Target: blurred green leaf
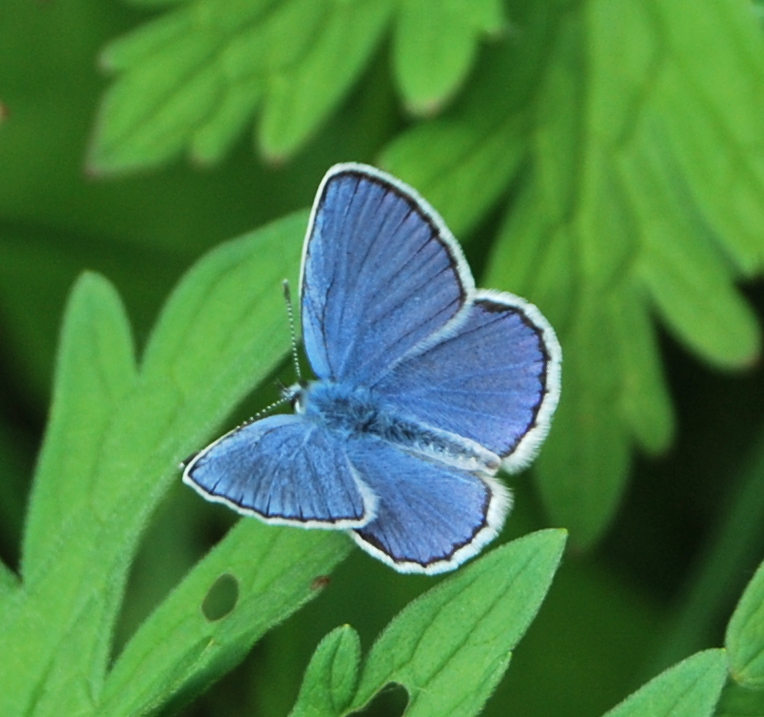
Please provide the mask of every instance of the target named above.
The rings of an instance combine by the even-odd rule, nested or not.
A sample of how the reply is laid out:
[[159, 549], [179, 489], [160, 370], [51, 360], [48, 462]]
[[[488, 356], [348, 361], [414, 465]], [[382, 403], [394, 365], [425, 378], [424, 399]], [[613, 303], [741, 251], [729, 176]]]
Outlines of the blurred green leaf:
[[672, 174], [674, 169], [664, 156], [668, 154], [655, 137], [644, 136], [643, 143], [622, 163], [627, 185], [631, 185], [635, 218], [642, 228], [642, 254], [636, 265], [636, 280], [641, 282], [669, 327], [691, 348], [705, 359], [722, 367], [740, 367], [751, 363], [758, 354], [760, 338], [756, 316], [732, 284], [736, 273], [733, 265], [713, 238], [711, 227], [694, 214], [696, 209], [688, 205], [688, 197], [683, 196], [683, 178]]
[[470, 117], [429, 121], [401, 135], [385, 148], [380, 158], [380, 164], [415, 187], [443, 216], [451, 230], [457, 235], [471, 229], [504, 191], [507, 182], [517, 170], [525, 151], [521, 133], [516, 123], [509, 122], [493, 127], [488, 133]]
[[360, 640], [355, 630], [349, 626], [342, 626], [329, 633], [319, 644], [307, 668], [297, 701], [290, 717], [326, 717], [342, 714], [353, 696], [357, 681], [360, 656]]
[[643, 449], [650, 453], [659, 453], [667, 449], [674, 435], [674, 416], [673, 409], [664, 379], [655, 331], [646, 303], [637, 286], [626, 284], [610, 293], [610, 300], [605, 308], [606, 314], [605, 322], [612, 326], [614, 343], [621, 372], [620, 381], [620, 394], [617, 398], [622, 420]]
[[293, 153], [322, 122], [361, 72], [384, 30], [390, 10], [390, 0], [365, 0], [349, 3], [330, 0], [193, 0], [110, 44], [103, 54], [104, 65], [121, 76], [104, 97], [89, 161], [92, 171], [110, 174], [159, 165], [187, 149], [199, 163], [217, 162], [245, 127], [258, 105], [264, 111], [258, 139], [263, 150], [272, 159]]
[[[324, 15], [314, 31], [309, 49], [304, 50], [299, 61], [273, 71], [268, 78], [268, 94], [264, 104], [259, 136], [260, 149], [267, 159], [278, 160], [294, 153], [306, 140], [339, 102], [359, 75], [379, 41], [386, 26], [392, 3], [388, 0], [356, 0], [352, 2], [328, 2]], [[305, 23], [305, 11], [295, 16], [295, 23]], [[317, 0], [306, 0], [309, 5], [321, 5]]]
[[[744, 3], [715, 0], [700, 7], [692, 3], [632, 3], [593, 0], [577, 8], [528, 6], [519, 22], [548, 41], [545, 63], [529, 49], [526, 64], [536, 70], [535, 99], [510, 112], [525, 118], [528, 171], [523, 178], [488, 267], [485, 283], [529, 296], [547, 314], [560, 336], [565, 359], [563, 396], [556, 423], [537, 465], [542, 491], [553, 520], [571, 528], [574, 542], [585, 545], [597, 539], [612, 518], [627, 476], [632, 439], [651, 452], [664, 450], [672, 438], [673, 417], [648, 316], [654, 307], [676, 336], [709, 362], [732, 369], [749, 365], [759, 353], [760, 333], [753, 313], [734, 287], [734, 280], [760, 270], [764, 247], [758, 228], [764, 223], [764, 156], [753, 128], [764, 112], [764, 97], [756, 90], [764, 81], [764, 43]], [[439, 181], [456, 186], [460, 178], [443, 176]], [[506, 90], [524, 94], [523, 82]], [[708, 56], [719, 57], [720, 68], [708, 63]], [[515, 142], [506, 151], [515, 156]]]
[[103, 65], [120, 76], [103, 97], [88, 166], [96, 173], [118, 173], [159, 165], [187, 150], [193, 159], [204, 164], [217, 163], [259, 110], [262, 115], [257, 135], [262, 154], [275, 161], [291, 155], [303, 145], [347, 93], [379, 45], [393, 10], [397, 9], [394, 55], [396, 74], [401, 90], [412, 112], [431, 113], [446, 103], [462, 84], [471, 68], [482, 36], [498, 34], [506, 25], [501, 0], [446, 0], [407, 0], [396, 5], [392, 0], [238, 0], [229, 3], [216, 0], [133, 0], [136, 4], [171, 7], [166, 13], [109, 45], [102, 55]]
[[547, 530], [532, 534], [496, 549], [441, 583], [407, 606], [390, 624], [374, 644], [365, 663], [357, 693], [350, 710], [358, 710], [367, 704], [377, 692], [390, 682], [402, 683], [409, 693], [408, 715], [477, 714], [506, 670], [513, 649], [534, 618], [549, 587], [563, 550], [566, 532], [558, 530]]
[[93, 237], [63, 229], [40, 226], [33, 222], [28, 225], [15, 225], [0, 227], [0, 312], [7, 342], [6, 348], [16, 360], [20, 377], [35, 393], [34, 398], [42, 410], [48, 403], [56, 353], [56, 345], [65, 299], [85, 266], [89, 272], [96, 268], [118, 287], [123, 301], [130, 308], [132, 322], [139, 340], [145, 336], [167, 291], [180, 275], [191, 259], [186, 252], [157, 247], [149, 238], [146, 246], [131, 244], [112, 237]]
[[442, 213], [452, 231], [458, 236], [472, 228], [499, 199], [527, 157], [530, 116], [527, 105], [533, 101], [540, 69], [546, 61], [546, 54], [554, 28], [555, 15], [547, 10], [532, 11], [533, 5], [524, 4], [511, 12], [513, 19], [518, 16], [523, 31], [509, 40], [487, 48], [476, 66], [470, 86], [452, 110], [442, 117], [416, 126], [398, 135], [382, 150], [380, 164], [410, 183]]
[[484, 60], [476, 66], [476, 78], [455, 112], [430, 122], [420, 124], [401, 134], [385, 147], [380, 157], [381, 165], [413, 186], [442, 213], [450, 228], [457, 236], [471, 228], [496, 201], [516, 172], [526, 152], [526, 128], [522, 118], [515, 111], [518, 97], [506, 90], [516, 68], [517, 47], [510, 43], [503, 43], [486, 53]]
[[713, 715], [726, 677], [727, 668], [726, 656], [723, 650], [708, 650], [696, 654], [662, 673], [645, 685], [612, 710], [606, 713], [606, 717], [701, 717]]
[[745, 590], [734, 612], [727, 629], [725, 644], [729, 652], [730, 670], [733, 679], [744, 687], [760, 690], [764, 689], [764, 564], [762, 564]]
[[620, 367], [612, 355], [616, 340], [605, 306], [593, 306], [587, 311], [582, 311], [568, 331], [564, 340], [563, 400], [558, 407], [548, 442], [537, 461], [537, 476], [542, 497], [551, 508], [554, 520], [562, 525], [575, 527], [577, 544], [588, 544], [597, 538], [602, 526], [607, 523], [619, 504], [630, 465], [627, 426], [601, 410], [603, 405], [617, 408], [619, 399], [618, 384]]
[[431, 114], [437, 111], [462, 84], [473, 63], [481, 34], [497, 34], [502, 28], [504, 21], [502, 3], [498, 0], [402, 0], [396, 23], [394, 65], [401, 91], [410, 110], [418, 114]]

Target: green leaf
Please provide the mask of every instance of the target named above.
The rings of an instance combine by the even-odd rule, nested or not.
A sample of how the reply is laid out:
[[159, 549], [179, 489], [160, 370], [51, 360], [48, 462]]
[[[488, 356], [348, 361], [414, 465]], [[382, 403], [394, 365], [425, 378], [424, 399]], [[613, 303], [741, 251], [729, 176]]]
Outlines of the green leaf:
[[[198, 400], [201, 394], [217, 403], [226, 404], [231, 401], [213, 398], [224, 384], [229, 395], [241, 396], [257, 382], [251, 375], [262, 377], [271, 369], [278, 358], [289, 350], [289, 334], [283, 300], [282, 283], [285, 278], [296, 286], [303, 237], [307, 223], [307, 212], [300, 211], [244, 236], [218, 246], [193, 267], [170, 297], [159, 318], [146, 348], [141, 370], [145, 378], [159, 381], [171, 378], [180, 396]], [[206, 416], [211, 406], [205, 406], [198, 412]], [[210, 387], [204, 382], [210, 380], [221, 386]], [[221, 377], [222, 369], [229, 374]]]
[[[299, 149], [342, 98], [359, 75], [380, 40], [387, 23], [392, 5], [390, 0], [358, 0], [354, 2], [337, 2], [331, 3], [298, 63], [293, 64], [271, 74], [268, 79], [268, 91], [259, 132], [259, 143], [262, 153], [272, 160], [281, 160]], [[313, 0], [306, 0], [311, 4], [320, 4]]]
[[503, 7], [497, 0], [402, 0], [396, 24], [394, 65], [399, 85], [410, 110], [418, 114], [431, 114], [437, 111], [462, 84], [473, 62], [481, 34], [498, 33], [503, 24]]
[[226, 414], [275, 366], [289, 348], [289, 335], [283, 310], [280, 282], [296, 274], [307, 214], [301, 212], [215, 249], [193, 268], [170, 298], [147, 347], [139, 378], [117, 408], [99, 444], [97, 467], [89, 481], [88, 499], [68, 513], [66, 523], [46, 557], [45, 570], [39, 570], [18, 599], [10, 600], [0, 617], [0, 671], [18, 686], [14, 691], [0, 691], [0, 714], [16, 714], [28, 711], [38, 685], [45, 682], [45, 703], [54, 715], [59, 701], [73, 714], [91, 704], [93, 694], [99, 694], [109, 659], [109, 645], [129, 566], [144, 527], [172, 482], [179, 479], [177, 463], [207, 440]]
[[764, 690], [755, 690], [746, 688], [733, 681], [728, 681], [722, 693], [714, 717], [762, 717], [764, 713]]
[[[119, 76], [103, 98], [88, 159], [89, 168], [96, 173], [127, 172], [163, 164], [186, 150], [199, 164], [217, 163], [259, 111], [262, 115], [256, 134], [260, 150], [271, 160], [283, 160], [299, 150], [346, 95], [381, 42], [393, 12], [397, 10], [394, 59], [398, 82], [409, 107], [416, 112], [431, 112], [443, 106], [459, 89], [473, 66], [481, 37], [498, 35], [506, 26], [501, 0], [407, 0], [401, 3], [388, 0], [238, 0], [132, 0], [135, 4], [171, 7], [165, 14], [110, 44], [102, 54], [102, 64]], [[501, 168], [479, 163], [485, 172], [502, 175]], [[505, 128], [497, 128], [498, 139], [504, 134]]]
[[156, 7], [159, 8], [187, 3], [191, 0], [126, 0], [126, 2], [137, 7], [148, 7], [152, 8]]
[[262, 81], [257, 78], [232, 82], [222, 91], [222, 95], [213, 113], [212, 113], [191, 130], [189, 142], [189, 149], [191, 157], [202, 165], [211, 165], [220, 161], [228, 149], [235, 141], [249, 123], [262, 97]]
[[613, 355], [615, 333], [607, 311], [592, 297], [583, 297], [581, 311], [567, 333], [564, 343], [563, 400], [558, 408], [547, 443], [537, 462], [537, 479], [552, 521], [573, 528], [571, 538], [577, 546], [586, 546], [597, 540], [608, 525], [618, 505], [626, 483], [629, 466], [628, 433], [625, 425], [600, 409], [602, 405], [617, 407], [620, 399], [619, 380], [619, 366]]
[[498, 200], [516, 174], [527, 153], [528, 117], [520, 111], [527, 101], [536, 78], [532, 68], [539, 60], [534, 53], [544, 54], [547, 14], [524, 26], [523, 33], [527, 41], [521, 44], [506, 42], [487, 48], [476, 68], [469, 90], [446, 115], [436, 120], [418, 125], [395, 138], [382, 152], [380, 162], [382, 166], [411, 184], [441, 212], [451, 230], [458, 236], [472, 228]]
[[15, 574], [4, 562], [0, 561], [0, 603], [5, 599], [13, 594], [13, 593], [20, 585], [18, 578]]
[[360, 652], [360, 640], [356, 631], [347, 625], [335, 629], [320, 642], [307, 668], [297, 701], [289, 717], [326, 717], [342, 714], [353, 696], [357, 681]]
[[762, 564], [746, 588], [734, 612], [727, 629], [725, 644], [729, 652], [730, 671], [734, 680], [743, 686], [754, 689], [764, 689], [764, 564]]
[[[736, 279], [761, 269], [764, 246], [760, 229], [764, 222], [764, 155], [752, 129], [764, 111], [764, 97], [754, 89], [764, 83], [764, 44], [745, 3], [715, 0], [700, 7], [684, 0], [667, 7], [661, 2], [632, 3], [594, 0], [575, 9], [545, 7], [552, 26], [543, 63], [529, 55], [525, 64], [536, 69], [534, 100], [511, 111], [526, 116], [529, 166], [487, 268], [486, 284], [525, 295], [546, 313], [559, 334], [565, 358], [564, 390], [552, 434], [538, 461], [542, 492], [555, 522], [564, 517], [575, 543], [588, 543], [600, 536], [617, 508], [629, 464], [630, 442], [635, 439], [649, 452], [664, 450], [672, 438], [673, 420], [654, 336], [647, 319], [654, 307], [676, 337], [708, 362], [731, 369], [751, 365], [760, 351], [760, 331], [753, 313], [734, 285]], [[523, 20], [530, 28], [544, 23], [533, 14], [543, 10], [530, 5]], [[724, 70], [708, 62], [708, 46]]]
[[687, 197], [680, 191], [682, 178], [675, 176], [652, 137], [640, 151], [624, 160], [622, 165], [627, 181], [635, 187], [633, 191], [636, 216], [644, 231], [643, 250], [636, 268], [637, 274], [669, 327], [691, 347], [708, 361], [730, 368], [746, 366], [758, 355], [760, 339], [756, 316], [732, 284], [735, 275], [734, 268], [714, 241], [708, 227], [693, 216], [694, 208], [687, 206]]
[[441, 213], [449, 228], [457, 236], [470, 230], [505, 190], [507, 181], [515, 174], [524, 155], [524, 146], [519, 128], [515, 123], [509, 122], [485, 129], [466, 117], [441, 119], [423, 124], [401, 135], [386, 147], [380, 158], [380, 165], [413, 186]]
[[35, 477], [26, 523], [22, 569], [25, 581], [31, 584], [46, 565], [51, 549], [57, 547], [69, 521], [78, 519], [92, 489], [100, 458], [100, 449], [118, 406], [135, 383], [136, 369], [130, 327], [120, 299], [108, 281], [94, 274], [84, 274], [75, 285], [65, 314], [58, 355], [53, 400], [49, 422]]
[[[150, 713], [155, 705], [166, 704], [171, 697], [175, 705], [188, 701], [237, 664], [264, 633], [319, 593], [313, 587], [314, 576], [326, 574], [351, 550], [351, 542], [342, 534], [326, 531], [305, 531], [269, 526], [245, 517], [205, 559], [201, 561], [139, 629], [127, 645], [109, 675], [97, 711], [98, 717], [134, 717]], [[221, 576], [232, 578], [238, 587], [238, 597], [231, 609], [216, 620], [209, 619], [202, 610], [205, 599]]]
[[606, 307], [607, 321], [613, 328], [613, 335], [621, 372], [619, 402], [622, 417], [643, 449], [655, 454], [666, 450], [672, 441], [674, 433], [674, 415], [661, 364], [654, 328], [643, 299], [634, 286], [626, 284], [611, 291]]
[[350, 3], [327, 0], [234, 0], [192, 0], [107, 46], [102, 63], [120, 76], [103, 99], [88, 164], [97, 173], [122, 172], [159, 165], [188, 149], [197, 161], [207, 163], [218, 161], [242, 131], [259, 105], [263, 113], [259, 140], [266, 155], [279, 158], [295, 152], [319, 126], [355, 80], [381, 38], [391, 6], [389, 0], [362, 0]]
[[513, 649], [533, 620], [548, 589], [562, 554], [566, 533], [559, 530], [544, 530], [498, 548], [444, 581], [408, 606], [394, 619], [374, 644], [367, 659], [351, 710], [358, 710], [368, 703], [377, 692], [390, 682], [400, 683], [407, 689], [410, 699], [406, 715], [477, 715], [506, 669]]
[[716, 1], [705, 5], [702, 14], [685, 15], [696, 5], [688, 0], [667, 5], [654, 0], [655, 19], [674, 62], [668, 63], [656, 80], [655, 102], [668, 131], [682, 175], [711, 229], [738, 266], [747, 274], [760, 270], [762, 259], [761, 223], [761, 198], [764, 179], [764, 159], [759, 148], [761, 106], [764, 101], [758, 92], [764, 72], [761, 30], [748, 3]]
[[605, 717], [703, 717], [712, 715], [725, 681], [727, 665], [724, 650], [708, 650], [696, 654], [660, 674], [613, 709], [607, 712]]

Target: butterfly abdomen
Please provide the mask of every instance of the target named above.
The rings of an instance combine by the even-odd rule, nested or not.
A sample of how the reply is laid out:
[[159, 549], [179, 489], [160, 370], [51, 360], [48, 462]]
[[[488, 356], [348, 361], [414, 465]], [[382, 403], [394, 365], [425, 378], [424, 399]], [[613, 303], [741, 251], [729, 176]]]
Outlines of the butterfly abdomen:
[[342, 384], [320, 381], [311, 384], [300, 398], [306, 417], [316, 421], [348, 440], [372, 436], [421, 456], [466, 470], [494, 474], [500, 466], [500, 459], [493, 452], [466, 438], [422, 423], [399, 414], [384, 405], [369, 389], [348, 387]]

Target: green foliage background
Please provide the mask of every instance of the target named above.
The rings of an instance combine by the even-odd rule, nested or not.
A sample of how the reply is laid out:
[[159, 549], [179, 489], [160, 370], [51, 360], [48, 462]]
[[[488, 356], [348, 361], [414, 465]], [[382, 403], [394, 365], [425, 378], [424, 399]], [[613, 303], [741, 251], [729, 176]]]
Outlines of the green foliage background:
[[[284, 715], [301, 695], [293, 714], [338, 714], [361, 705], [390, 679], [412, 690], [411, 714], [445, 714], [449, 680], [425, 674], [415, 657], [390, 654], [432, 619], [422, 606], [480, 612], [464, 585], [493, 569], [507, 576], [524, 549], [539, 560], [533, 585], [508, 582], [503, 610], [479, 627], [497, 636], [494, 652], [465, 642], [463, 654], [442, 640], [453, 626], [421, 638], [425, 656], [447, 653], [486, 670], [474, 704], [454, 699], [450, 714], [473, 714], [495, 687], [484, 714], [600, 715], [670, 665], [675, 665], [611, 714], [764, 715], [764, 577], [760, 571], [729, 621], [764, 552], [764, 378], [760, 366], [764, 224], [764, 40], [757, 6], [743, 0], [506, 0], [5, 0], [0, 6], [0, 558], [0, 706], [34, 704], [25, 714], [85, 714], [96, 698], [98, 715], [182, 711], [184, 715]], [[552, 525], [569, 530], [568, 549], [545, 602], [503, 676], [513, 647], [534, 615], [559, 560], [560, 534], [543, 531], [483, 558], [390, 622], [395, 614], [438, 580], [398, 575], [353, 549], [343, 536], [269, 528], [235, 518], [179, 486], [177, 462], [216, 434], [273, 400], [277, 376], [289, 383], [288, 331], [278, 284], [285, 275], [295, 280], [307, 208], [324, 171], [335, 161], [374, 162], [410, 182], [440, 210], [463, 244], [480, 286], [512, 291], [536, 302], [558, 331], [564, 351], [563, 395], [552, 433], [533, 471], [509, 480], [517, 502], [500, 543]], [[238, 580], [231, 618], [213, 620], [216, 577], [233, 569]], [[403, 693], [387, 689], [370, 708], [377, 714], [401, 712]], [[449, 661], [455, 683], [468, 668]]]

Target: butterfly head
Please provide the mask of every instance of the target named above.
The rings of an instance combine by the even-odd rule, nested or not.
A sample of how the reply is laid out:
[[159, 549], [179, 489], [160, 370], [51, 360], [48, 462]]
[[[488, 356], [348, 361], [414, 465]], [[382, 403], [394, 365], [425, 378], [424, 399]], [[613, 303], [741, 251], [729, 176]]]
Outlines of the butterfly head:
[[301, 414], [305, 412], [306, 396], [309, 386], [308, 381], [301, 379], [299, 381], [289, 386], [284, 386], [281, 390], [281, 396], [283, 401], [288, 402], [296, 413]]

